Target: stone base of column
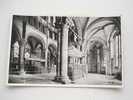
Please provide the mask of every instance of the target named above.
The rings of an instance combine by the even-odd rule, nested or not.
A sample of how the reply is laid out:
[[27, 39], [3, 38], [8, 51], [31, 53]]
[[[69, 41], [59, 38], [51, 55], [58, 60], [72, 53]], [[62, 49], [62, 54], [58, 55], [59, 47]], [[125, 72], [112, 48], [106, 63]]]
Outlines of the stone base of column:
[[64, 84], [69, 84], [71, 82], [69, 78], [67, 77], [69, 76], [63, 76], [62, 75], [61, 80]]
[[108, 71], [107, 70], [106, 75], [111, 76], [112, 74], [112, 73]]
[[107, 66], [106, 69], [106, 75], [112, 76], [110, 75], [112, 75], [111, 68], [108, 64]]
[[59, 76], [55, 76], [55, 77], [54, 81], [59, 82], [61, 82], [61, 77]]
[[59, 82], [63, 84], [67, 84], [71, 83], [70, 78], [69, 80], [68, 76], [56, 76], [54, 81]]
[[23, 69], [21, 72], [20, 70], [20, 75], [24, 76], [26, 73]]
[[20, 67], [20, 73], [19, 74], [23, 76], [23, 75], [27, 74], [26, 73], [24, 69], [24, 64], [21, 64]]

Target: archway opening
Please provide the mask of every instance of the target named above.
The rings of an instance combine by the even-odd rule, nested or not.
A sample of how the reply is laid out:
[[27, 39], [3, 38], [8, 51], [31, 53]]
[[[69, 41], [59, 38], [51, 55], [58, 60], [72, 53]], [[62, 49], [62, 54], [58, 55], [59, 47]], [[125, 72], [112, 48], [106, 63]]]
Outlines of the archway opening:
[[88, 63], [87, 64], [88, 68], [88, 72], [91, 73], [101, 73], [99, 74], [103, 73], [104, 74], [105, 73], [104, 60], [104, 49], [103, 51], [104, 47], [103, 44], [101, 42], [97, 41], [91, 41], [93, 42], [91, 46], [87, 55], [87, 59]]
[[57, 61], [57, 49], [55, 45], [51, 44], [48, 46], [48, 50], [47, 63], [47, 69], [48, 73], [52, 72], [55, 73], [56, 72], [56, 68], [57, 64], [56, 65]]
[[45, 61], [44, 63], [42, 59], [44, 58], [43, 55], [44, 57], [43, 52], [43, 43], [40, 42], [42, 41], [32, 36], [29, 36], [27, 39], [27, 43], [26, 43], [24, 52], [25, 56], [25, 63], [24, 61], [25, 65], [25, 69], [26, 73], [33, 74], [38, 73], [42, 73], [43, 69], [44, 71], [44, 67]]

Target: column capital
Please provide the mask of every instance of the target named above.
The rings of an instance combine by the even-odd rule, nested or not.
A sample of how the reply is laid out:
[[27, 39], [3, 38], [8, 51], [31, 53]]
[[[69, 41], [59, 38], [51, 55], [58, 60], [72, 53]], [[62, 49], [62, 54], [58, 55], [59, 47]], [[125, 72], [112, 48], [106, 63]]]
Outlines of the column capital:
[[24, 45], [26, 42], [26, 40], [25, 39], [21, 39], [20, 41], [20, 45]]

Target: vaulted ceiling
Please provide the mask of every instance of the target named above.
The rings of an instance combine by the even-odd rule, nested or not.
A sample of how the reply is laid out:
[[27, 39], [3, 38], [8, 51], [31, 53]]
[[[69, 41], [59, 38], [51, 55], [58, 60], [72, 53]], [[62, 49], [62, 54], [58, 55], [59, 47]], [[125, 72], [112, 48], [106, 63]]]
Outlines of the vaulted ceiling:
[[72, 18], [74, 22], [77, 27], [78, 31], [78, 33], [82, 38], [83, 36], [83, 34], [84, 32], [89, 19], [89, 17], [74, 17]]
[[82, 37], [83, 43], [83, 47], [86, 48], [88, 44], [89, 46], [90, 44], [89, 42], [98, 40], [103, 41], [104, 44], [107, 44], [110, 35], [114, 30], [118, 29], [120, 32], [120, 17], [73, 17], [73, 19], [76, 25], [78, 30], [78, 34]]
[[96, 24], [100, 22], [101, 23], [97, 26], [104, 26], [104, 23], [106, 26], [106, 23], [114, 24], [118, 27], [120, 27], [119, 24], [120, 26], [120, 21], [119, 17], [72, 17], [73, 21], [74, 20], [76, 27], [77, 25], [78, 33], [81, 37], [82, 35], [82, 39], [85, 35], [86, 33], [87, 32], [88, 35], [89, 33], [86, 31], [90, 30], [92, 30], [91, 27], [98, 25]]

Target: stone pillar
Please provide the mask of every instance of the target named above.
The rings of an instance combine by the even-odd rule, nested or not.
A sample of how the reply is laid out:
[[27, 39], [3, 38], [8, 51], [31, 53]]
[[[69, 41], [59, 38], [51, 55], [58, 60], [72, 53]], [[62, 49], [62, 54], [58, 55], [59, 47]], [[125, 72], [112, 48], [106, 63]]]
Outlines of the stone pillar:
[[104, 48], [104, 63], [106, 74], [106, 75], [110, 75], [110, 71], [111, 69], [109, 65], [109, 49], [108, 48]]
[[19, 42], [21, 42], [20, 45], [20, 51], [19, 49], [20, 53], [20, 61], [19, 59], [20, 65], [20, 74], [23, 75], [25, 74], [24, 65], [24, 56], [25, 44], [25, 40], [23, 39]]
[[121, 38], [121, 33], [119, 36], [119, 60], [120, 72], [122, 72], [122, 50], [121, 41], [122, 43]]
[[111, 70], [111, 74], [113, 74], [113, 58], [114, 54], [113, 56], [114, 49], [113, 40], [112, 38], [110, 41], [110, 64]]
[[101, 66], [100, 61], [100, 51], [101, 50], [97, 49], [97, 72], [100, 73], [100, 69], [101, 67], [100, 64]]
[[89, 52], [88, 51], [87, 58], [86, 57], [85, 55], [85, 59], [87, 59], [87, 61], [85, 64], [86, 64], [86, 73], [90, 72], [91, 71], [91, 67], [90, 63], [91, 53]]
[[24, 70], [25, 64], [23, 63], [25, 63], [24, 59], [25, 61], [24, 57], [25, 53], [25, 49], [26, 39], [25, 41], [26, 33], [26, 17], [24, 17], [24, 20], [22, 22], [22, 39], [20, 41], [20, 61], [19, 59], [20, 65], [20, 74], [23, 75], [25, 74], [25, 68]]
[[57, 49], [58, 55], [57, 53], [58, 60], [57, 58], [58, 62], [57, 60], [56, 74], [55, 81], [57, 81], [61, 82], [65, 84], [65, 83], [69, 83], [70, 81], [68, 77], [68, 34], [69, 26], [67, 24], [69, 23], [66, 23], [66, 18], [63, 18], [57, 17], [56, 22], [55, 24], [58, 29], [58, 35], [57, 33], [58, 37], [57, 35], [58, 40], [57, 45], [58, 46]]
[[86, 75], [90, 69], [90, 63], [89, 54], [85, 55], [82, 59], [86, 59], [86, 62], [84, 64], [83, 62], [81, 63], [85, 65], [86, 69]]
[[66, 24], [65, 23], [63, 27], [62, 38], [62, 43], [61, 52], [62, 50], [61, 55], [62, 60], [61, 67], [61, 80], [65, 83], [69, 83], [70, 81], [68, 77], [68, 34], [69, 26]]
[[61, 81], [61, 31], [63, 30], [59, 29], [58, 28], [57, 41], [58, 39], [57, 44], [57, 59], [56, 70], [56, 74], [55, 81]]
[[115, 69], [114, 71], [116, 64], [116, 37], [114, 37], [113, 46], [114, 44], [114, 50], [113, 55], [114, 53], [113, 62], [114, 62], [113, 67], [113, 73], [115, 73]]
[[46, 46], [45, 51], [45, 70], [46, 72], [48, 68], [46, 67], [48, 67], [47, 63], [48, 61], [47, 57], [48, 59], [48, 50], [49, 38], [49, 33], [48, 26], [45, 30], [46, 34], [46, 39], [45, 48]]
[[121, 45], [121, 35], [119, 33], [118, 38], [118, 60], [119, 70], [120, 73], [122, 65], [121, 58], [121, 48], [122, 50]]
[[120, 62], [119, 58], [120, 52], [120, 46], [119, 39], [119, 35], [117, 36], [118, 38], [118, 57], [117, 55], [118, 63], [118, 72], [120, 69]]
[[118, 40], [118, 36], [117, 34], [115, 43], [116, 47], [116, 55], [115, 53], [116, 57], [116, 64], [117, 70], [119, 68], [118, 63], [118, 54], [119, 56], [118, 52], [119, 54], [118, 50], [119, 52]]
[[111, 60], [111, 44], [112, 46], [111, 41], [109, 41], [109, 64], [108, 64], [110, 68], [110, 75], [112, 75], [112, 71]]

